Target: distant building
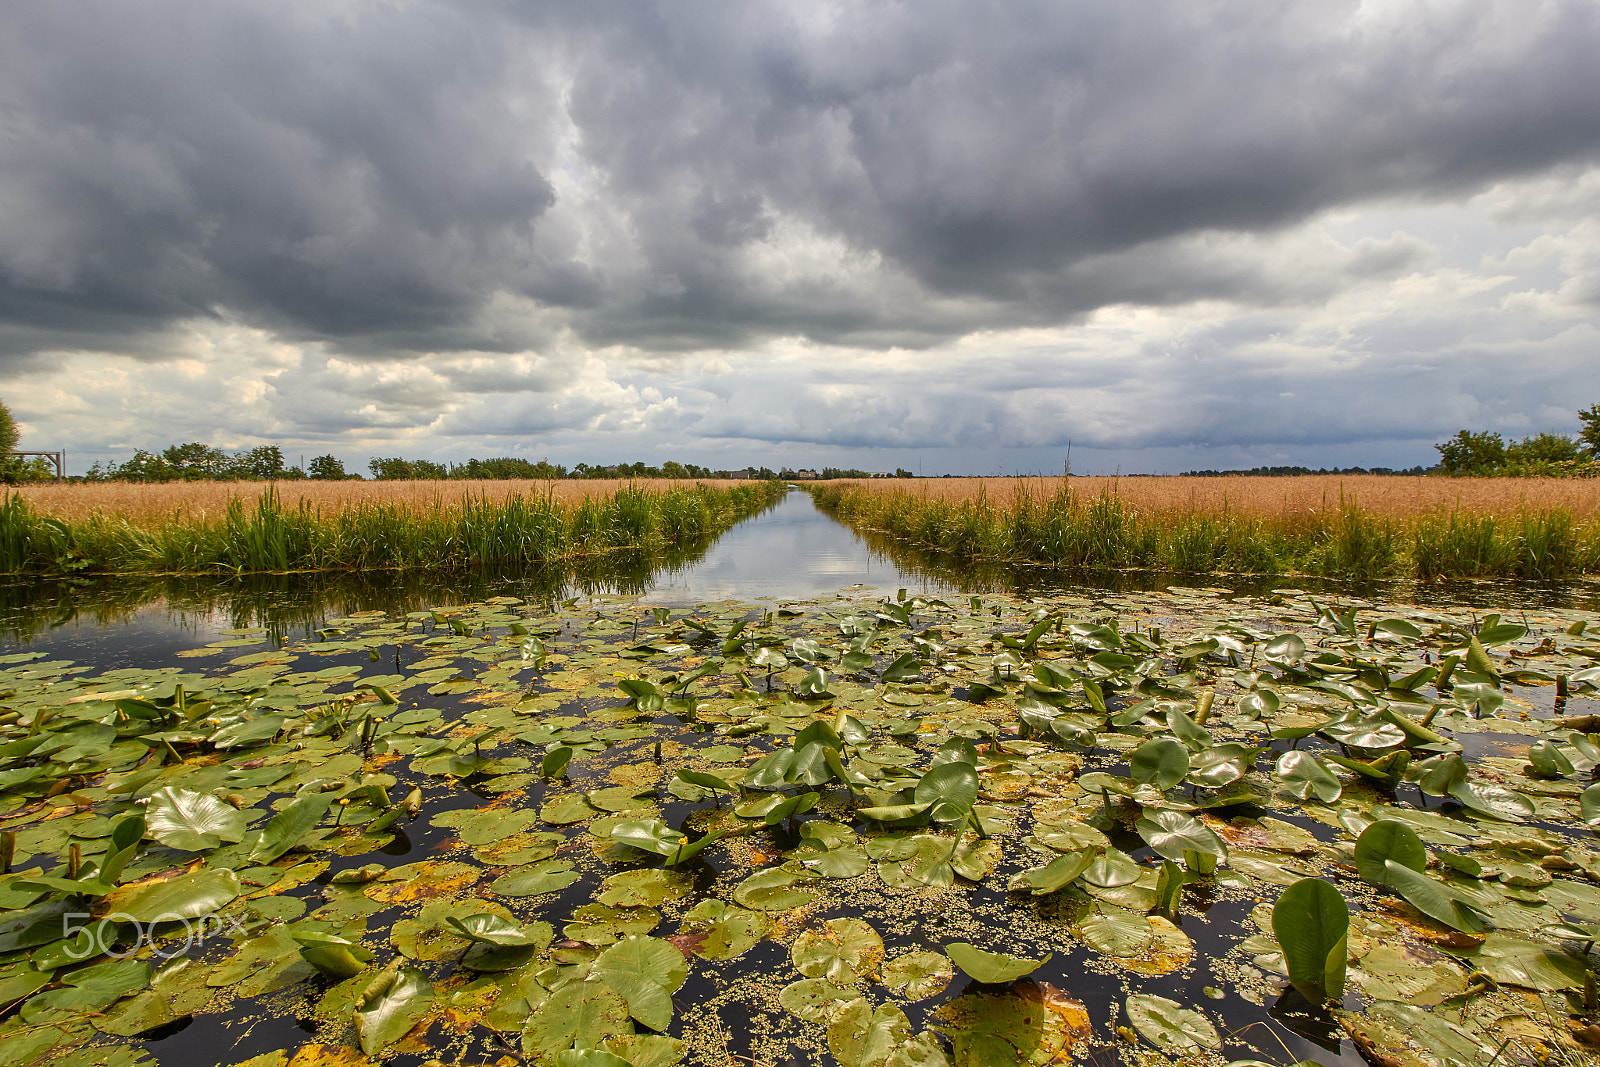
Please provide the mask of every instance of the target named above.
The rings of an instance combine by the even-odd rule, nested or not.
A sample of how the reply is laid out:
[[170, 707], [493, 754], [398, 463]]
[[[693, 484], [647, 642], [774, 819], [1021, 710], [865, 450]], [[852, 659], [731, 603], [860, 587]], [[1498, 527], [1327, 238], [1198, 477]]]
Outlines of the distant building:
[[714, 477], [719, 479], [738, 480], [749, 480], [752, 476], [751, 472], [748, 468], [743, 470], [727, 471], [718, 471], [714, 472]]

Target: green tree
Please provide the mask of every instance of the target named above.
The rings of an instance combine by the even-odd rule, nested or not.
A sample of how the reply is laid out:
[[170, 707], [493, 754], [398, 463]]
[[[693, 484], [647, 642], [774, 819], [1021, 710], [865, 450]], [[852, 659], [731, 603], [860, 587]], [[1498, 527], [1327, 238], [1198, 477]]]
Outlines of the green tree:
[[1591, 457], [1600, 459], [1600, 404], [1594, 404], [1587, 409], [1579, 412], [1578, 416], [1584, 427], [1580, 432], [1579, 437]]
[[221, 476], [228, 470], [229, 458], [221, 449], [210, 447], [198, 442], [184, 444], [170, 446], [161, 453], [162, 462], [184, 480], [211, 479]]
[[0, 402], [0, 447], [0, 477], [0, 482], [7, 484], [16, 484], [29, 479], [22, 458], [8, 455], [16, 447], [19, 434], [12, 415], [4, 404]]
[[284, 477], [286, 472], [286, 464], [280, 448], [276, 445], [262, 445], [237, 454], [230, 463], [228, 473], [237, 478], [256, 480], [270, 480]]
[[345, 480], [348, 476], [341, 461], [334, 456], [330, 454], [314, 457], [309, 464], [308, 477], [315, 480]]
[[0, 401], [0, 454], [8, 453], [16, 448], [19, 436], [19, 432], [9, 408], [4, 403]]
[[375, 457], [369, 463], [369, 468], [374, 479], [382, 480], [429, 479], [445, 479], [449, 473], [445, 465], [426, 460], [409, 461], [398, 457], [391, 458]]
[[536, 463], [516, 457], [501, 457], [483, 460], [472, 458], [462, 464], [451, 466], [448, 476], [453, 479], [549, 479], [565, 477], [565, 469], [542, 460]]
[[1567, 462], [1582, 459], [1582, 449], [1577, 441], [1566, 435], [1548, 432], [1543, 432], [1506, 446], [1505, 457], [1507, 463], [1529, 466]]
[[1473, 432], [1462, 430], [1449, 441], [1435, 446], [1441, 457], [1441, 467], [1449, 474], [1488, 474], [1504, 465], [1505, 459], [1505, 446], [1500, 434], [1485, 432]]
[[116, 467], [111, 474], [111, 478], [119, 481], [149, 483], [173, 481], [181, 475], [172, 467], [159, 454], [158, 456], [140, 448], [131, 459]]

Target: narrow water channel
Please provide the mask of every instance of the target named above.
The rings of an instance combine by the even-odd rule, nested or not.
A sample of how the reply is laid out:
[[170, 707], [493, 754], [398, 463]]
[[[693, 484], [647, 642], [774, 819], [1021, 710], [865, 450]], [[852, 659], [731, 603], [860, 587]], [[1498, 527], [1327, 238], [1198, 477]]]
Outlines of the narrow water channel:
[[947, 592], [951, 586], [918, 570], [904, 569], [886, 554], [871, 547], [866, 539], [817, 509], [808, 493], [793, 489], [778, 506], [739, 524], [718, 539], [700, 560], [681, 569], [656, 575], [646, 596], [648, 602], [671, 606], [688, 606], [709, 601], [808, 598], [827, 595], [847, 589], [885, 591], [892, 597], [901, 586], [922, 592]]

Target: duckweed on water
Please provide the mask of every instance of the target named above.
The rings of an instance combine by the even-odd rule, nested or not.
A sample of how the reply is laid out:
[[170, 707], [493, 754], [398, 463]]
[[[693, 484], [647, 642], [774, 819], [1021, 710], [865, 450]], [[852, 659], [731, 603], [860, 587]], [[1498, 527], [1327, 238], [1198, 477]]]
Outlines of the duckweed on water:
[[331, 621], [312, 643], [276, 649], [243, 634], [201, 649], [229, 659], [215, 671], [92, 669], [26, 652], [0, 658], [0, 1002], [0, 1064], [493, 1062], [586, 1066], [830, 1062], [849, 1067], [1257, 1060], [1364, 1058], [1381, 1065], [1593, 1062], [1600, 905], [1599, 719], [1600, 648], [1581, 614], [1502, 617], [1318, 601], [1290, 589], [1263, 599], [1175, 587], [1164, 594], [951, 601], [853, 596], [775, 607], [716, 603], [685, 614], [611, 599], [543, 613], [511, 597], [394, 619], [375, 612]]

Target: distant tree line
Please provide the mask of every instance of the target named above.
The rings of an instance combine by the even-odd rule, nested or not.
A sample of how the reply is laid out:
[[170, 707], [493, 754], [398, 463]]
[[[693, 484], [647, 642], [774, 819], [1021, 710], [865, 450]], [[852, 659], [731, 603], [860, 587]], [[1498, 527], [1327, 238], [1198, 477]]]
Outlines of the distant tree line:
[[1440, 454], [1439, 472], [1460, 476], [1600, 477], [1600, 403], [1578, 413], [1582, 428], [1576, 438], [1546, 431], [1507, 444], [1498, 433], [1461, 430], [1449, 440], [1435, 446]]
[[[577, 464], [571, 468], [541, 460], [536, 462], [514, 457], [471, 459], [459, 464], [398, 457], [375, 457], [368, 462], [368, 475], [347, 471], [342, 461], [332, 455], [316, 456], [302, 467], [289, 465], [278, 446], [269, 445], [233, 452], [195, 442], [170, 446], [158, 453], [140, 449], [126, 462], [100, 461], [91, 467], [82, 481], [164, 482], [206, 480], [363, 480], [453, 480], [662, 478], [679, 479], [711, 479], [719, 473], [703, 466], [668, 460], [658, 467], [639, 462], [604, 465]], [[779, 477], [772, 469], [751, 467], [737, 471], [740, 477], [767, 479]], [[4, 444], [5, 423], [0, 420], [0, 444]], [[0, 480], [6, 471], [0, 466]], [[862, 474], [828, 476], [868, 476]]]
[[[104, 461], [92, 465], [84, 476], [84, 481], [166, 482], [189, 481], [302, 479], [307, 477], [306, 471], [288, 465], [279, 446], [266, 445], [232, 453], [196, 442], [170, 446], [157, 454], [141, 449], [130, 459], [120, 464]], [[318, 457], [319, 461], [334, 457]]]
[[1186, 477], [1250, 476], [1285, 477], [1316, 475], [1359, 475], [1364, 474], [1387, 475], [1420, 475], [1426, 473], [1426, 468], [1420, 466], [1404, 469], [1395, 469], [1383, 467], [1311, 468], [1300, 466], [1262, 466], [1246, 470], [1196, 470], [1183, 472], [1181, 476]]
[[378, 457], [368, 461], [370, 476], [375, 480], [455, 480], [557, 479], [567, 477], [566, 468], [543, 461], [533, 462], [515, 457], [503, 457], [481, 460], [474, 458], [460, 464], [442, 464], [426, 460], [408, 460], [397, 457], [390, 458]]

